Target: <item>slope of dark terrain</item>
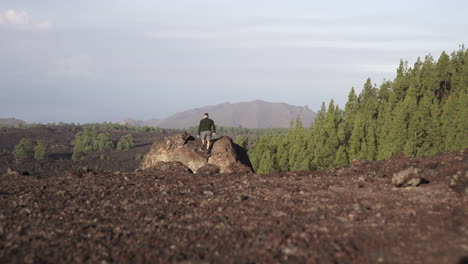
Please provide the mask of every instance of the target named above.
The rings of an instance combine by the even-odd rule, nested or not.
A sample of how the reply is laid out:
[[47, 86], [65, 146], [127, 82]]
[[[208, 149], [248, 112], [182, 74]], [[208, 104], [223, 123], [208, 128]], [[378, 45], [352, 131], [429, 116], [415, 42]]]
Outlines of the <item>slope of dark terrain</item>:
[[[14, 175], [0, 176], [0, 262], [8, 263], [241, 263], [462, 263], [468, 256], [468, 197], [449, 189], [450, 178], [457, 172], [465, 173], [468, 167], [468, 151], [460, 152], [419, 159], [411, 159], [400, 156], [388, 161], [356, 163], [351, 166], [326, 171], [277, 173], [266, 175], [244, 174], [219, 174], [211, 176], [192, 174], [176, 167], [159, 170], [147, 170], [119, 175], [80, 172], [57, 178], [39, 178]], [[414, 188], [395, 188], [391, 183], [391, 175], [409, 166], [417, 167], [426, 183]]]
[[[127, 151], [110, 150], [98, 153], [88, 153], [86, 160], [71, 160], [72, 152], [71, 142], [74, 138], [76, 133], [83, 129], [77, 126], [40, 126], [38, 127], [24, 129], [8, 128], [3, 128], [0, 135], [0, 173], [4, 173], [8, 168], [18, 171], [25, 171], [34, 176], [46, 177], [57, 176], [63, 176], [68, 171], [75, 170], [82, 167], [87, 167], [94, 170], [115, 172], [116, 171], [132, 171], [138, 168], [141, 161], [137, 156], [146, 154], [155, 140], [164, 135], [137, 131], [102, 131], [109, 134], [114, 143], [118, 141], [120, 137], [128, 133], [132, 134], [135, 140], [135, 147]], [[37, 161], [32, 158], [27, 159], [17, 163], [12, 155], [14, 147], [23, 138], [31, 138], [35, 140], [43, 140], [47, 146], [47, 159], [44, 161]]]

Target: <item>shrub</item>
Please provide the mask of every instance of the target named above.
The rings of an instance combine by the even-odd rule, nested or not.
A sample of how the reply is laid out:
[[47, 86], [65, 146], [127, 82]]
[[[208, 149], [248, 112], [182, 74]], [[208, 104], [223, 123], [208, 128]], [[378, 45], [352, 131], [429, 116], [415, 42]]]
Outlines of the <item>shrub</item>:
[[97, 137], [95, 138], [94, 143], [94, 151], [98, 151], [101, 152], [109, 149], [113, 149], [114, 148], [114, 144], [112, 140], [110, 138], [108, 134], [103, 133], [99, 133]]
[[24, 138], [20, 140], [20, 141], [14, 148], [13, 154], [16, 160], [19, 161], [29, 158], [33, 155], [33, 148], [34, 148], [33, 144], [33, 140], [30, 138]]
[[133, 134], [127, 134], [123, 136], [122, 136], [118, 142], [117, 145], [117, 149], [120, 150], [127, 150], [131, 149], [134, 145], [134, 137], [131, 135]]
[[114, 143], [110, 138], [108, 134], [103, 133], [99, 133], [97, 129], [91, 128], [86, 128], [85, 130], [76, 134], [75, 137], [71, 143], [73, 147], [73, 151], [72, 158], [74, 160], [80, 159], [84, 159], [85, 155], [90, 152], [101, 152], [110, 149], [114, 148]]
[[46, 156], [46, 145], [43, 140], [38, 140], [35, 147], [34, 148], [34, 158], [39, 161], [44, 160], [45, 160]]
[[135, 155], [135, 159], [138, 160], [142, 160], [144, 156], [140, 153], [139, 153]]

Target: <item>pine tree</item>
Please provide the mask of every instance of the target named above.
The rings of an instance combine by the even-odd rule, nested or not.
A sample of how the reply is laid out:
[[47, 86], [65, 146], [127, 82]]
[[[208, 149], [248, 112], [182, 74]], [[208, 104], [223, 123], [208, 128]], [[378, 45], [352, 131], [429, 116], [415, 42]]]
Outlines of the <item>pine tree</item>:
[[[276, 168], [281, 171], [289, 171], [289, 162], [290, 142], [287, 135], [283, 135], [281, 136], [277, 136], [272, 140], [272, 144], [277, 147], [276, 148], [277, 150], [276, 154], [275, 159]], [[290, 133], [289, 129], [287, 133]]]
[[[354, 124], [355, 116], [358, 110], [358, 99], [355, 93], [354, 86], [350, 92], [348, 96], [348, 100], [345, 106], [345, 110], [342, 114], [342, 119], [339, 124], [337, 134], [340, 144], [342, 147], [342, 153], [346, 153], [346, 156], [348, 156], [349, 145], [349, 141], [352, 133]], [[342, 160], [343, 156], [344, 155], [340, 155], [340, 160], [339, 164], [343, 165], [348, 163], [349, 159], [345, 160], [347, 161]]]
[[389, 140], [392, 122], [392, 114], [394, 106], [390, 102], [390, 98], [392, 82], [386, 80], [380, 87], [378, 94], [378, 114], [376, 122], [377, 122], [377, 153], [376, 160], [388, 159], [391, 155], [391, 148], [392, 142]]
[[[117, 150], [130, 150], [134, 145], [134, 138], [132, 134], [127, 134], [123, 136], [119, 139], [119, 140], [117, 144]], [[109, 145], [110, 147], [110, 144]]]
[[428, 54], [425, 58], [424, 62], [421, 69], [421, 80], [422, 88], [424, 95], [424, 96], [433, 97], [435, 98], [436, 91], [439, 85], [436, 69], [434, 60], [432, 56]]
[[436, 65], [437, 78], [439, 83], [439, 87], [436, 91], [439, 101], [440, 101], [445, 97], [447, 96], [447, 93], [451, 88], [450, 80], [451, 76], [451, 72], [450, 57], [444, 52], [442, 52]]
[[290, 142], [291, 147], [289, 150], [289, 168], [292, 170], [309, 170], [308, 162], [308, 156], [305, 152], [307, 151], [307, 140], [305, 135], [305, 131], [301, 121], [299, 117], [296, 120], [294, 128], [292, 130], [292, 138]]
[[20, 141], [14, 148], [13, 154], [17, 162], [32, 157], [33, 153], [33, 148], [34, 148], [33, 144], [33, 140], [30, 138], [24, 138], [20, 140]]
[[308, 166], [312, 169], [316, 169], [323, 168], [323, 162], [321, 159], [322, 155], [321, 154], [321, 147], [325, 144], [324, 141], [326, 136], [324, 127], [325, 123], [326, 113], [326, 107], [324, 102], [322, 102], [321, 110], [317, 113], [317, 117], [313, 125], [309, 132], [308, 139], [307, 153], [311, 153], [310, 165]]
[[422, 87], [424, 95], [420, 103], [419, 110], [421, 113], [426, 114], [426, 121], [426, 134], [427, 132], [426, 140], [419, 156], [423, 155], [428, 156], [433, 155], [442, 151], [443, 137], [441, 130], [441, 111], [438, 99], [436, 96], [437, 90], [439, 86], [439, 82], [437, 76], [436, 68], [434, 60], [431, 55], [427, 55], [423, 64], [421, 72], [421, 77]]
[[430, 98], [424, 97], [419, 106], [417, 104], [416, 92], [413, 92], [413, 88], [410, 88], [406, 99], [407, 103], [409, 117], [408, 122], [407, 132], [408, 137], [404, 147], [404, 151], [405, 155], [413, 157], [420, 157], [424, 153], [424, 149], [428, 149], [425, 145], [427, 136], [427, 131], [428, 125], [427, 121], [429, 120], [430, 116], [431, 105]]
[[[264, 157], [264, 154], [268, 151], [269, 153], [270, 143], [270, 137], [266, 135], [262, 135], [255, 145], [252, 149], [248, 151], [249, 158], [252, 164], [254, 171], [258, 172], [260, 168], [260, 165]], [[267, 170], [266, 169], [264, 163], [262, 170], [263, 171]], [[273, 168], [272, 167], [267, 169], [269, 170]]]
[[377, 151], [377, 132], [376, 128], [377, 112], [377, 89], [372, 86], [371, 78], [369, 78], [364, 85], [364, 89], [359, 96], [359, 111], [354, 122], [352, 134], [350, 138], [349, 155], [349, 159], [370, 160], [376, 159]]
[[392, 123], [390, 132], [389, 139], [392, 144], [391, 145], [388, 153], [390, 157], [402, 151], [407, 139], [407, 135], [408, 113], [406, 107], [406, 102], [399, 102], [392, 113]]
[[34, 148], [34, 158], [39, 161], [45, 160], [46, 156], [46, 145], [44, 141], [40, 140], [38, 140], [35, 147]]
[[272, 156], [270, 152], [271, 151], [265, 151], [263, 155], [260, 162], [257, 172], [259, 174], [265, 174], [270, 173], [273, 169], [274, 166]]
[[349, 158], [346, 149], [347, 148], [343, 145], [341, 145], [338, 149], [338, 150], [335, 157], [334, 163], [336, 166], [345, 165], [349, 164]]
[[72, 159], [76, 160], [77, 159], [84, 159], [84, 157], [87, 153], [95, 151], [96, 152], [101, 152], [114, 147], [114, 143], [107, 134], [98, 132], [97, 128], [91, 127], [87, 127], [82, 132], [78, 132], [75, 137], [71, 143], [73, 147]]
[[390, 102], [393, 104], [397, 104], [395, 103], [400, 102], [405, 98], [406, 92], [409, 88], [408, 75], [408, 62], [404, 61], [401, 60], [399, 66], [397, 70], [397, 76], [393, 82], [393, 101]]
[[99, 152], [102, 152], [108, 149], [112, 149], [114, 147], [114, 143], [113, 142], [107, 134], [103, 133], [99, 133], [94, 142], [94, 149]]
[[458, 104], [458, 110], [455, 121], [456, 125], [456, 129], [455, 142], [456, 149], [463, 149], [468, 148], [468, 90], [468, 84], [464, 90], [460, 92]]
[[400, 152], [416, 157], [461, 149], [468, 147], [468, 55], [468, 51], [462, 46], [457, 52], [453, 52], [450, 57], [444, 51], [436, 62], [430, 54], [422, 61], [418, 58], [413, 67], [408, 67], [407, 62], [401, 61], [394, 81], [385, 81], [377, 90], [369, 78], [365, 83], [362, 92], [357, 96], [352, 87], [344, 111], [340, 110], [332, 100], [327, 109], [324, 102], [311, 129], [305, 129], [297, 122], [291, 125], [286, 134], [281, 136], [262, 138], [249, 153], [255, 168], [260, 168], [263, 173], [272, 169], [287, 170], [322, 169], [347, 163], [353, 159], [368, 160], [387, 159]]
[[325, 125], [324, 123], [326, 135], [324, 149], [324, 164], [328, 167], [339, 165], [335, 163], [336, 159], [336, 154], [340, 146], [340, 142], [338, 134], [338, 130], [339, 126], [342, 121], [342, 111], [335, 105], [333, 100], [331, 100], [328, 107], [327, 114], [325, 120]]
[[[458, 101], [459, 103], [458, 97], [456, 93], [452, 94], [445, 102], [443, 106], [443, 112], [441, 117], [442, 129], [441, 129], [444, 136], [444, 142], [442, 148], [444, 152], [449, 152], [457, 149], [456, 141], [457, 131], [457, 112], [459, 111], [458, 106]], [[462, 111], [464, 110], [459, 110]]]

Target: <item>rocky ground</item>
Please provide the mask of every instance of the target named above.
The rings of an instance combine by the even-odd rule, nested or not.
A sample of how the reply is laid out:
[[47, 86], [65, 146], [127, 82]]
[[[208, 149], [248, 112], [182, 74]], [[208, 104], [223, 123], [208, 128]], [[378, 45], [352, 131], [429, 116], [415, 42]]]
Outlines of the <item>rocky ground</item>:
[[[0, 263], [239, 263], [468, 263], [468, 197], [463, 180], [468, 167], [468, 150], [460, 152], [419, 159], [411, 159], [400, 156], [389, 161], [356, 163], [351, 166], [324, 171], [308, 172], [275, 173], [268, 175], [203, 173], [193, 174], [180, 164], [121, 174], [75, 171], [62, 177], [42, 178], [12, 174], [0, 176]], [[391, 182], [394, 175], [402, 176], [400, 184]], [[404, 181], [418, 187], [399, 188], [394, 185], [404, 186]]]

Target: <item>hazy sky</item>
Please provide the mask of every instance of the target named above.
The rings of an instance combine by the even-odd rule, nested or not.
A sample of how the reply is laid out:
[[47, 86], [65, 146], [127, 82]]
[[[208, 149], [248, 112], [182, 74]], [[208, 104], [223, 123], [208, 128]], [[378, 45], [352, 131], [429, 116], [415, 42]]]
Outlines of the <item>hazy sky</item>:
[[394, 78], [400, 58], [413, 64], [417, 57], [431, 53], [437, 58], [442, 51], [453, 52], [462, 44], [468, 45], [468, 0], [352, 1], [198, 0], [134, 1], [106, 0], [53, 1], [49, 0], [0, 0], [0, 117], [15, 117], [30, 122], [82, 122], [115, 121], [128, 117], [139, 119], [163, 118], [177, 112], [200, 106], [260, 99], [297, 105], [307, 105], [313, 110], [319, 109], [321, 102], [333, 99], [342, 106], [352, 85], [360, 90], [367, 77], [371, 77], [375, 83]]

